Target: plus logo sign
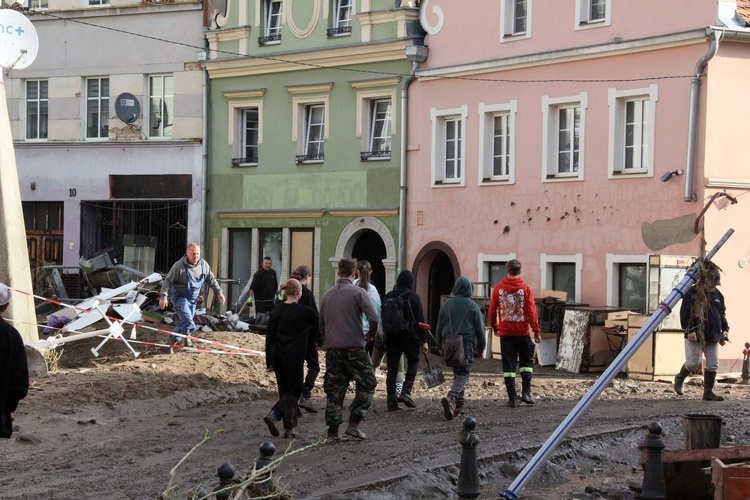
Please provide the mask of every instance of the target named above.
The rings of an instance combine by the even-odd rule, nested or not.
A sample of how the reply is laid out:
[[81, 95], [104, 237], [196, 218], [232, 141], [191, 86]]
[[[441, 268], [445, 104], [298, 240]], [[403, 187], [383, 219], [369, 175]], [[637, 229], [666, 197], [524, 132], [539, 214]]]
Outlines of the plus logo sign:
[[7, 23], [5, 24], [0, 24], [0, 34], [22, 38], [26, 38], [26, 32], [25, 28], [21, 25]]

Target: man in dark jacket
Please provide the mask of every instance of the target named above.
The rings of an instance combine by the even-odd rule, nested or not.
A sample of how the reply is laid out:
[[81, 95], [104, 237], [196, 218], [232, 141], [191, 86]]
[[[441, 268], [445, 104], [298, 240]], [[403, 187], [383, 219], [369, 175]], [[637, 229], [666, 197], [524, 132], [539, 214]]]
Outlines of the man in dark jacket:
[[250, 288], [250, 295], [255, 302], [256, 314], [264, 313], [272, 310], [274, 306], [274, 299], [278, 289], [278, 281], [276, 273], [272, 266], [272, 258], [269, 256], [265, 256], [262, 261], [262, 268], [257, 271], [252, 278]]
[[[479, 307], [471, 298], [473, 294], [474, 287], [467, 277], [460, 276], [455, 283], [452, 292], [452, 297], [444, 302], [440, 308], [436, 332], [436, 340], [441, 347], [446, 337], [454, 332], [462, 336], [466, 365], [453, 367], [454, 379], [447, 397], [442, 398], [441, 403], [443, 407], [445, 419], [450, 420], [462, 412], [464, 405], [464, 391], [472, 370], [474, 357], [482, 358], [486, 344], [486, 338], [484, 328], [483, 316]], [[477, 343], [475, 355], [474, 342], [476, 337]]]
[[704, 273], [699, 273], [696, 283], [686, 292], [681, 304], [680, 313], [681, 326], [684, 330], [686, 360], [680, 371], [676, 376], [674, 382], [674, 390], [679, 395], [683, 395], [683, 383], [686, 377], [697, 370], [702, 365], [702, 355], [705, 355], [706, 361], [704, 372], [704, 390], [702, 399], [706, 401], [723, 401], [724, 398], [713, 393], [713, 388], [719, 365], [718, 356], [718, 348], [722, 340], [728, 335], [729, 327], [726, 319], [724, 297], [716, 287], [720, 284], [720, 271], [709, 262]]
[[[404, 270], [398, 275], [395, 287], [385, 296], [385, 300], [396, 295], [402, 295], [406, 300], [406, 308], [404, 312], [404, 317], [409, 325], [406, 331], [395, 333], [386, 333], [385, 337], [387, 369], [386, 385], [387, 395], [387, 411], [394, 411], [399, 409], [398, 403], [402, 402], [408, 407], [416, 407], [416, 403], [411, 396], [411, 394], [418, 370], [420, 350], [427, 353], [427, 333], [417, 325], [424, 322], [424, 316], [420, 297], [412, 291], [414, 276], [410, 271]], [[396, 383], [399, 361], [403, 353], [406, 358], [407, 365], [403, 387], [399, 396], [396, 392]]]
[[[17, 408], [19, 401], [27, 395], [29, 387], [29, 375], [23, 339], [18, 331], [0, 316], [0, 434], [0, 438], [10, 438], [13, 432], [12, 423], [12, 414]], [[5, 284], [0, 283], [0, 315], [4, 313], [8, 307], [12, 292]]]

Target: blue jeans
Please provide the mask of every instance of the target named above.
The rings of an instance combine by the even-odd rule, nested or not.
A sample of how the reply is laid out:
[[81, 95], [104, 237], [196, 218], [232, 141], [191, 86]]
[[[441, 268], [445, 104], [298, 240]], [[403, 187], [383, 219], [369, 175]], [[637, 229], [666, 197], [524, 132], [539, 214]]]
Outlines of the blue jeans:
[[464, 340], [464, 351], [467, 363], [463, 366], [453, 368], [454, 379], [448, 393], [448, 397], [455, 408], [463, 408], [464, 404], [464, 393], [465, 387], [469, 380], [470, 374], [473, 368], [474, 352], [473, 338], [471, 342]]
[[173, 295], [173, 307], [178, 317], [178, 321], [173, 330], [176, 333], [180, 333], [187, 334], [193, 332], [196, 328], [193, 318], [194, 318], [197, 303], [179, 295]]

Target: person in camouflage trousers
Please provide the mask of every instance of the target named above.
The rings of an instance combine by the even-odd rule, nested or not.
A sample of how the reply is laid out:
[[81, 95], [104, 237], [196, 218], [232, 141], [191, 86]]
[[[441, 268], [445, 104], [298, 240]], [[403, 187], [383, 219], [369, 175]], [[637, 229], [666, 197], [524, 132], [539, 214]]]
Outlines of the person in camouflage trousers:
[[345, 434], [358, 439], [365, 439], [367, 435], [358, 427], [370, 407], [377, 383], [370, 359], [365, 348], [366, 342], [373, 340], [363, 335], [362, 324], [362, 314], [369, 320], [372, 336], [376, 332], [379, 320], [378, 314], [367, 292], [353, 284], [356, 262], [352, 259], [341, 259], [338, 264], [338, 282], [325, 293], [321, 301], [319, 321], [320, 331], [324, 338], [323, 348], [326, 352], [326, 372], [324, 378], [324, 391], [327, 397], [325, 417], [328, 430], [328, 439], [337, 440], [339, 428], [342, 422], [342, 408], [349, 384], [352, 380], [356, 383], [355, 397], [349, 407], [349, 421]]

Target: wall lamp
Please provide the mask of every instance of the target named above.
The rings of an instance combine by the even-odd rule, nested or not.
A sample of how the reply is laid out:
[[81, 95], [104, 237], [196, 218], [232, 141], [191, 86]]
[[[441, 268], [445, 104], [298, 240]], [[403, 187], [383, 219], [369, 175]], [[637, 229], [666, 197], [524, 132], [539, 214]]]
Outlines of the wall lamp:
[[662, 182], [666, 182], [670, 180], [673, 176], [677, 176], [682, 175], [684, 171], [682, 169], [678, 169], [674, 171], [669, 171], [662, 175], [661, 180]]

